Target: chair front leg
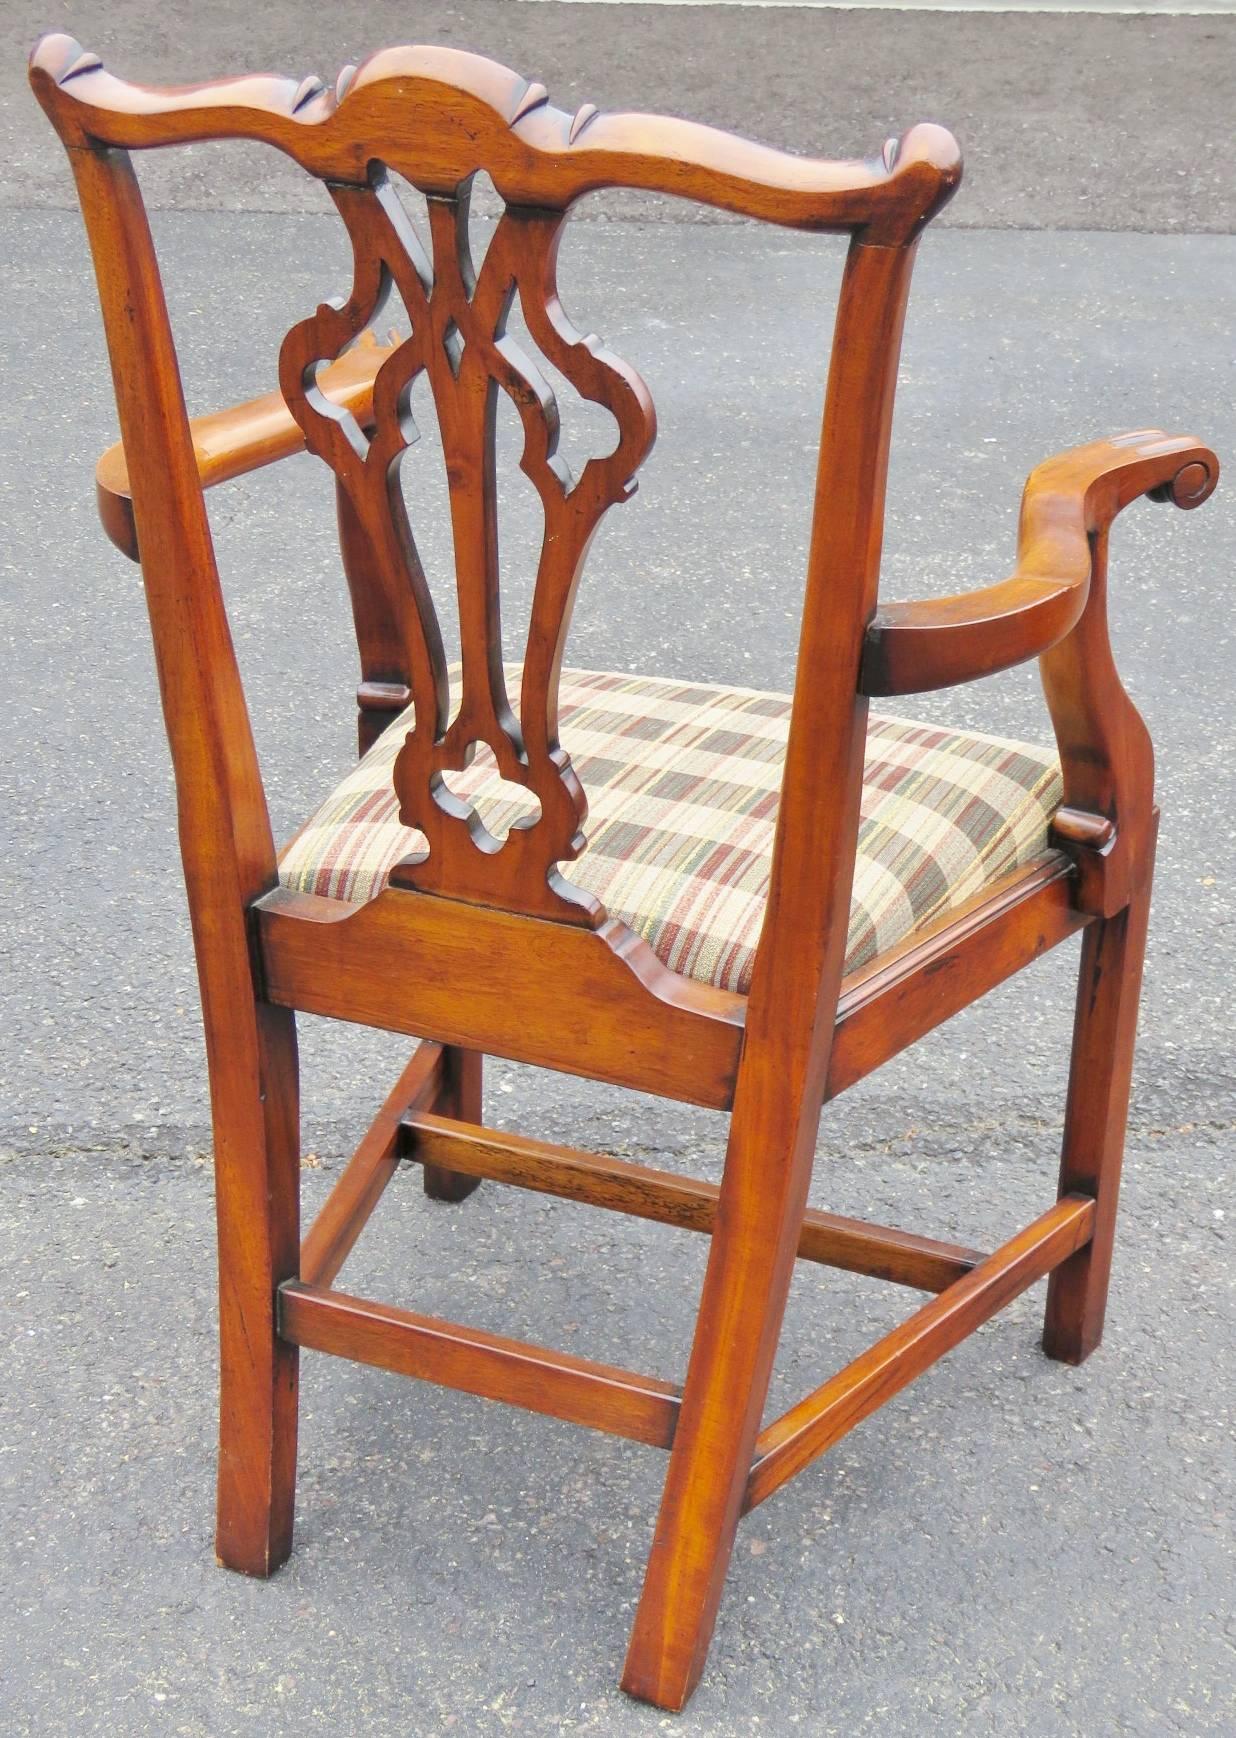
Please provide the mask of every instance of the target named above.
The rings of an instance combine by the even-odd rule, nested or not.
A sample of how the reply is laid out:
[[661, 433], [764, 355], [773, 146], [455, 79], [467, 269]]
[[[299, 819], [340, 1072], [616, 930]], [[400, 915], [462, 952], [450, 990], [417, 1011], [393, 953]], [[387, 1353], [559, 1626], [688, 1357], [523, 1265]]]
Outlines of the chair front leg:
[[1084, 933], [1058, 1193], [1081, 1192], [1095, 1197], [1096, 1211], [1092, 1240], [1051, 1274], [1048, 1286], [1043, 1348], [1048, 1357], [1080, 1365], [1100, 1344], [1104, 1323], [1128, 1110], [1135, 1035], [1151, 892], [1150, 868], [1129, 905], [1111, 918], [1096, 920]]
[[208, 1034], [214, 1128], [220, 1311], [220, 1413], [216, 1553], [222, 1565], [253, 1576], [267, 1577], [288, 1558], [292, 1541], [297, 1441], [298, 1349], [278, 1337], [276, 1314], [278, 1285], [299, 1273], [299, 1116], [298, 1061], [294, 1016], [289, 1010], [258, 1003]]
[[[439, 1114], [479, 1125], [482, 1119], [483, 1056], [479, 1053], [451, 1046], [443, 1050], [443, 1084], [433, 1107]], [[431, 1199], [451, 1203], [461, 1202], [476, 1189], [482, 1178], [426, 1162], [422, 1167], [424, 1194]]]
[[740, 1515], [780, 1333], [810, 1181], [819, 1116], [819, 1101], [786, 1105], [785, 1083], [771, 1070], [755, 1081], [745, 1067], [733, 1113], [720, 1201], [679, 1418], [654, 1539], [621, 1685], [631, 1695], [676, 1712], [685, 1705], [704, 1668]]

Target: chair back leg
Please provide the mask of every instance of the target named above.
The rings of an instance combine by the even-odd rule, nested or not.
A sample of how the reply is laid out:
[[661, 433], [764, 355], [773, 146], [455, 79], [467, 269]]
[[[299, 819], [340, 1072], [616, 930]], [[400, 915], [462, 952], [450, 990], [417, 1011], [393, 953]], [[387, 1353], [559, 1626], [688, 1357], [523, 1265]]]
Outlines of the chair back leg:
[[299, 1272], [299, 1112], [298, 1059], [294, 1017], [288, 1010], [255, 1002], [229, 1020], [226, 1031], [208, 1032], [215, 1152], [220, 1308], [220, 1445], [218, 1475], [216, 1555], [225, 1566], [254, 1576], [267, 1577], [287, 1559], [292, 1543], [297, 1434], [298, 1350], [276, 1333], [277, 1287]]
[[1043, 1348], [1049, 1357], [1078, 1365], [1100, 1344], [1105, 1317], [1128, 1108], [1136, 1026], [1150, 903], [1153, 862], [1153, 835], [1146, 870], [1130, 903], [1113, 917], [1097, 920], [1084, 931], [1059, 1184], [1060, 1195], [1076, 1192], [1092, 1195], [1096, 1203], [1093, 1237], [1085, 1247], [1052, 1272], [1048, 1286]]
[[746, 1491], [805, 1213], [820, 1112], [820, 1096], [792, 1089], [773, 1069], [756, 1070], [748, 1059], [739, 1078], [717, 1215], [678, 1424], [644, 1583], [621, 1686], [633, 1696], [676, 1711], [685, 1705], [703, 1670]]

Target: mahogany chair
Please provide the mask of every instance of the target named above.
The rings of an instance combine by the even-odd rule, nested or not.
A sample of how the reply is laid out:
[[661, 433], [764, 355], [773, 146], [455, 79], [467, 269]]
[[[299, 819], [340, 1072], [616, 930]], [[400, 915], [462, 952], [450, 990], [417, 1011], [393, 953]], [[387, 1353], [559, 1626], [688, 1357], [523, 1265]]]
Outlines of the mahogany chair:
[[[803, 160], [675, 119], [554, 110], [543, 88], [476, 56], [435, 48], [391, 48], [327, 86], [266, 76], [163, 91], [121, 83], [67, 36], [48, 35], [33, 52], [30, 80], [69, 152], [93, 251], [124, 441], [99, 464], [99, 503], [111, 537], [142, 564], [172, 755], [207, 1038], [217, 1173], [222, 1365], [217, 1551], [226, 1566], [268, 1576], [291, 1550], [299, 1348], [323, 1350], [669, 1449], [668, 1476], [622, 1683], [634, 1696], [679, 1709], [701, 1675], [738, 1521], [1021, 1291], [1049, 1273], [1044, 1351], [1077, 1364], [1103, 1331], [1156, 829], [1150, 740], [1115, 671], [1106, 626], [1106, 550], [1112, 519], [1139, 495], [1194, 507], [1215, 487], [1215, 456], [1193, 441], [1144, 431], [1080, 447], [1037, 468], [1024, 492], [1016, 574], [989, 589], [924, 603], [877, 604], [883, 501], [901, 328], [918, 237], [961, 177], [954, 139], [924, 124], [865, 163]], [[570, 325], [555, 292], [555, 251], [573, 202], [609, 185], [665, 191], [772, 223], [850, 236], [824, 412], [795, 691], [788, 698], [561, 669], [572, 600], [589, 542], [606, 508], [626, 497], [655, 432], [652, 402], [634, 371]], [[1082, 959], [1058, 1198], [992, 1255], [806, 1208], [822, 1103], [1078, 930]], [[712, 1234], [693, 1347], [682, 1383], [663, 1381], [349, 1295], [333, 1281], [401, 1159], [419, 1161], [430, 1196], [459, 1201], [484, 1177]], [[342, 551], [360, 652], [360, 764], [281, 855], [273, 840], [207, 526], [203, 489], [307, 446], [334, 470]], [[128, 152], [213, 137], [266, 141], [326, 184], [355, 251], [352, 293], [309, 314], [282, 342], [277, 395], [190, 422], [146, 218]], [[730, 1112], [723, 1183], [712, 1185], [483, 1127], [480, 1060], [487, 1052]], [[302, 1243], [298, 1227], [297, 1009], [413, 1035], [419, 1046]], [[795, 1258], [870, 1274], [934, 1294], [897, 1329], [771, 1424], [761, 1419]], [[423, 373], [431, 386], [448, 474], [463, 664], [453, 681], [397, 482], [410, 384]], [[545, 526], [523, 669], [505, 670], [500, 650], [494, 428], [499, 388], [517, 404]], [[869, 716], [869, 701], [965, 682], [1038, 657], [1059, 753]], [[516, 295], [535, 344], [576, 390], [614, 413], [619, 444], [572, 479], [557, 456], [555, 403], [540, 371], [504, 333]], [[505, 205], [480, 269], [467, 256], [468, 187], [485, 169]], [[433, 260], [424, 255], [384, 166], [426, 196]], [[412, 336], [380, 344], [368, 333], [393, 285], [410, 313]], [[599, 817], [590, 843], [574, 748]]]

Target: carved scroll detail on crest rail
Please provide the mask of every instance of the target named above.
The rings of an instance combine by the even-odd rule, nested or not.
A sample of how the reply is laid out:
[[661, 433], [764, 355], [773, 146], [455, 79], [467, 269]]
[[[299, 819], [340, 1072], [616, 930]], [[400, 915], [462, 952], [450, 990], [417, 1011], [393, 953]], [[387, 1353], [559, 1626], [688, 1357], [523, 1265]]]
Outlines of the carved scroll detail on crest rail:
[[[581, 851], [587, 799], [557, 736], [559, 671], [574, 598], [589, 544], [606, 509], [634, 491], [633, 477], [656, 435], [652, 402], [638, 376], [591, 337], [581, 338], [569, 323], [556, 292], [556, 259], [566, 212], [505, 207], [477, 272], [468, 246], [468, 185], [455, 197], [428, 196], [432, 263], [383, 171], [368, 186], [335, 183], [329, 188], [352, 240], [355, 279], [348, 300], [325, 305], [289, 332], [280, 356], [280, 388], [310, 447], [334, 468], [368, 545], [383, 593], [402, 624], [416, 719], [393, 770], [403, 823], [424, 833], [429, 852], [396, 867], [394, 884], [593, 927], [606, 915], [595, 898], [571, 886], [555, 868]], [[440, 630], [399, 487], [399, 461], [416, 434], [408, 411], [412, 385], [424, 373], [431, 388], [447, 470], [462, 655], [460, 706], [452, 721]], [[516, 720], [505, 686], [500, 616], [495, 436], [497, 390], [513, 399], [524, 429], [521, 468], [538, 491], [544, 522]], [[315, 375], [377, 319], [393, 287], [404, 301], [412, 328], [375, 377], [371, 436], [319, 392]], [[559, 454], [557, 401], [545, 376], [505, 332], [516, 294], [536, 346], [582, 396], [607, 408], [618, 422], [619, 443], [607, 457], [589, 459], [574, 480]], [[476, 811], [447, 787], [443, 774], [464, 770], [480, 743], [490, 746], [502, 778], [526, 788], [539, 802], [540, 815], [515, 821], [504, 843], [490, 835]]]

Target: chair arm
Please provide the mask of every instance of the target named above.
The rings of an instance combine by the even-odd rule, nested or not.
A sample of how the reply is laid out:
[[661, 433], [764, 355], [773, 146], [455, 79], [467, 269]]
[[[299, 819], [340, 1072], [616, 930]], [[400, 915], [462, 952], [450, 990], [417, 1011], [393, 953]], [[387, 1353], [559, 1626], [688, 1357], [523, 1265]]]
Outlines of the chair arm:
[[[272, 463], [304, 449], [306, 440], [278, 390], [255, 399], [189, 421], [202, 488], [207, 488]], [[395, 332], [385, 344], [367, 330], [357, 343], [322, 371], [317, 384], [329, 400], [350, 412], [364, 428], [373, 424], [373, 386], [378, 371], [400, 342]], [[126, 454], [118, 442], [103, 453], [96, 467], [96, 490], [99, 515], [108, 537], [131, 560], [139, 557]]]
[[872, 697], [922, 692], [973, 680], [1041, 655], [1073, 629], [1086, 605], [1092, 567], [1091, 538], [1106, 531], [1119, 512], [1142, 494], [1189, 509], [1207, 500], [1218, 479], [1218, 464], [1213, 452], [1187, 437], [1169, 437], [1150, 429], [1090, 443], [1051, 458], [1031, 472], [1023, 497], [1019, 526], [1017, 571], [1008, 581], [972, 593], [879, 607], [866, 633], [859, 690]]

